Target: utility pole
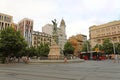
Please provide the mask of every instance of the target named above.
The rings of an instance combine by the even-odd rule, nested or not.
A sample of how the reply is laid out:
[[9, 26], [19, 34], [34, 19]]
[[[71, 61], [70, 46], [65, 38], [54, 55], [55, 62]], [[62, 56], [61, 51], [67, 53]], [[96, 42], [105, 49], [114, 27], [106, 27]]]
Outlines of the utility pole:
[[116, 53], [115, 48], [114, 42], [112, 40], [113, 46], [114, 55]]

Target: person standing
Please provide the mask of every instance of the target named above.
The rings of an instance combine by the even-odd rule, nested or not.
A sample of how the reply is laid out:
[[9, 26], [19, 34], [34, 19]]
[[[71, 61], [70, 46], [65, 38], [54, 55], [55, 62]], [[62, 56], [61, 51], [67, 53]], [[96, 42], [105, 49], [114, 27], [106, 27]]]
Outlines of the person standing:
[[119, 64], [119, 57], [117, 53], [114, 58], [115, 58], [115, 62], [114, 60], [115, 64], [117, 61]]

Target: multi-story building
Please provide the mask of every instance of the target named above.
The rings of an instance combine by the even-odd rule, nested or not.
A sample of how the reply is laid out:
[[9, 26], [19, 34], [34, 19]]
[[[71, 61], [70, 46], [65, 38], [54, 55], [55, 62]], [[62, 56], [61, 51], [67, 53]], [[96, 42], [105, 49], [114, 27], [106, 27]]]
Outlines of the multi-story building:
[[[62, 51], [64, 47], [64, 43], [65, 44], [67, 40], [66, 33], [66, 25], [64, 20], [62, 19], [60, 23], [60, 27], [57, 27], [58, 40], [58, 44], [60, 47]], [[53, 35], [53, 25], [52, 24], [48, 24], [42, 27], [42, 32], [44, 32], [48, 34]]]
[[44, 46], [44, 44], [48, 44], [50, 47], [51, 43], [51, 37], [52, 39], [51, 35], [47, 34], [43, 32], [35, 31], [33, 31], [32, 38], [32, 46], [36, 47], [40, 46], [41, 42]]
[[13, 27], [15, 31], [18, 31], [18, 24], [14, 23], [12, 23], [12, 27]]
[[53, 30], [53, 25], [51, 24], [46, 24], [46, 25], [42, 27], [42, 32], [52, 35], [53, 33], [52, 34]]
[[33, 25], [33, 20], [25, 18], [23, 19], [17, 24], [13, 22], [13, 16], [8, 15], [6, 14], [0, 13], [0, 30], [6, 29], [8, 27], [13, 27], [15, 31], [16, 31], [20, 30], [22, 35], [28, 43], [29, 48], [31, 45], [32, 47], [32, 39]]
[[83, 45], [86, 40], [87, 42], [87, 36], [82, 34], [78, 34], [75, 36], [73, 36], [68, 39], [68, 40], [72, 45], [75, 49], [74, 54], [76, 56], [78, 56], [78, 52], [82, 50]]
[[89, 28], [90, 38], [90, 43], [92, 47], [92, 48], [97, 44], [102, 44], [105, 38], [109, 38], [111, 41], [112, 42], [117, 43], [115, 42], [120, 42], [120, 19], [119, 21], [115, 21], [100, 25], [96, 25], [92, 26]]
[[0, 30], [6, 29], [8, 27], [12, 26], [13, 20], [13, 16], [8, 15], [6, 14], [0, 13]]
[[32, 45], [32, 39], [33, 25], [33, 20], [26, 18], [22, 19], [19, 23], [18, 21], [18, 28], [21, 32], [21, 33], [27, 42], [29, 47], [33, 46]]

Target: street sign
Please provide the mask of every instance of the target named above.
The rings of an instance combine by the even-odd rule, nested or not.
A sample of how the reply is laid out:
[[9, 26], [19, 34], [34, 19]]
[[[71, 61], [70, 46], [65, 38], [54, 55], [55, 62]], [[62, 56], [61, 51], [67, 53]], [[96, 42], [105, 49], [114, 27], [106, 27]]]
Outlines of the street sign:
[[95, 51], [98, 52], [100, 50], [97, 48], [95, 48]]

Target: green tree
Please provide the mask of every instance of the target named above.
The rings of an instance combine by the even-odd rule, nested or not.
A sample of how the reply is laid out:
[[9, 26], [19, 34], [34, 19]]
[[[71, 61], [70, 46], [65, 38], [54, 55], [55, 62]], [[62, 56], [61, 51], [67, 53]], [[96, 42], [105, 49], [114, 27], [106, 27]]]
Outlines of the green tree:
[[37, 48], [38, 52], [38, 56], [42, 56], [47, 57], [49, 53], [50, 49], [48, 45], [49, 44], [44, 44], [44, 46], [42, 42], [39, 47], [38, 45], [38, 50]]
[[44, 48], [44, 52], [43, 56], [48, 56], [50, 49], [47, 43], [46, 45], [45, 43]]
[[37, 51], [39, 58], [41, 55], [42, 51], [43, 43], [39, 43], [41, 44], [37, 47]]
[[32, 46], [33, 47], [27, 48], [27, 51], [26, 52], [29, 57], [38, 56], [37, 51], [37, 49], [36, 48]]
[[8, 57], [13, 56], [18, 56], [18, 52], [19, 52], [27, 46], [27, 44], [23, 37], [22, 35], [21, 37], [20, 31], [16, 31], [11, 27], [9, 27], [4, 30], [0, 31], [0, 52], [2, 55], [2, 56], [6, 57], [10, 56]]
[[109, 39], [105, 39], [103, 43], [103, 50], [106, 54], [110, 54], [114, 53], [113, 50], [113, 45], [110, 41]]
[[91, 50], [90, 47], [91, 47], [89, 41], [85, 41], [82, 48], [82, 52], [86, 52]]
[[70, 44], [72, 43], [68, 42], [64, 45], [64, 51], [63, 51], [65, 56], [70, 55], [68, 54], [73, 54], [74, 52], [74, 47]]
[[96, 44], [92, 50], [93, 50], [94, 52], [97, 47], [99, 51], [103, 51], [103, 46], [98, 44]]
[[120, 43], [116, 43], [115, 45], [115, 49], [117, 54], [120, 54]]

